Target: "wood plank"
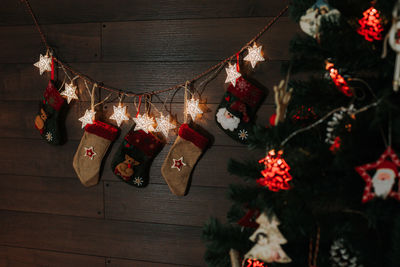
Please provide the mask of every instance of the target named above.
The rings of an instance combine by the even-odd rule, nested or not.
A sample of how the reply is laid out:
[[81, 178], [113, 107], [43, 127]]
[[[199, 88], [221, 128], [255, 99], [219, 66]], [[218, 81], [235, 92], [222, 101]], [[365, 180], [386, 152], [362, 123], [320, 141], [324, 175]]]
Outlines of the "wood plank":
[[0, 244], [10, 246], [18, 246], [33, 247], [38, 249], [53, 250], [61, 252], [76, 253], [97, 256], [104, 256], [164, 263], [171, 263], [187, 265], [194, 263], [204, 265], [203, 261], [204, 245], [201, 240], [201, 228], [196, 227], [117, 221], [104, 220], [76, 217], [26, 213], [7, 211], [0, 211]]
[[[50, 1], [30, 0], [32, 7], [41, 23], [65, 23], [115, 21], [136, 20], [173, 19], [202, 18], [246, 17], [270, 16], [274, 16], [286, 5], [288, 1], [270, 1], [252, 0], [248, 1], [236, 0], [224, 0], [214, 1], [194, 0], [190, 1], [180, 0], [168, 1], [158, 0], [154, 0], [150, 2], [146, 0], [129, 0], [105, 1], [101, 2], [93, 0], [79, 1], [80, 0], [60, 1]], [[32, 22], [23, 5], [21, 2], [12, 0], [3, 0], [0, 12], [0, 25], [21, 24], [31, 24]], [[60, 16], [60, 9], [65, 15]]]
[[[153, 91], [168, 88], [192, 78], [218, 62], [216, 61], [207, 61], [203, 62], [137, 62], [79, 63], [70, 64], [77, 70], [90, 76], [107, 85], [129, 91], [140, 93]], [[31, 64], [0, 64], [0, 99], [5, 100], [27, 101], [40, 99], [49, 79], [49, 75], [40, 76], [36, 68]], [[263, 86], [265, 90], [270, 92], [265, 102], [270, 104], [274, 102], [272, 90], [274, 84], [278, 84], [281, 79], [284, 78], [280, 71], [282, 61], [269, 61], [259, 64], [253, 73], [248, 63], [241, 67], [242, 71]], [[217, 77], [208, 84], [203, 93], [203, 98], [207, 100], [207, 103], [218, 103], [220, 100], [224, 91], [228, 84], [225, 84], [226, 74], [225, 70], [222, 70]], [[81, 81], [78, 84], [79, 89], [78, 93], [80, 100], [89, 100], [86, 87]], [[180, 90], [174, 97], [174, 102], [183, 102], [183, 90]], [[171, 98], [171, 93], [160, 94], [161, 99]], [[124, 101], [132, 102], [133, 98], [126, 98]], [[108, 92], [102, 91], [103, 98]], [[155, 97], [153, 100], [158, 101]], [[58, 77], [62, 80], [62, 76]], [[198, 86], [199, 82], [194, 87]]]
[[[0, 101], [0, 137], [13, 138], [19, 138], [40, 139], [39, 131], [34, 127], [34, 119], [38, 111], [38, 101], [28, 102], [16, 102]], [[214, 118], [218, 106], [215, 104], [208, 104], [203, 108], [208, 110], [201, 119], [196, 120], [196, 123], [202, 127], [211, 134], [212, 132], [214, 145], [242, 146], [232, 139], [227, 137], [225, 133], [219, 129]], [[67, 131], [68, 139], [76, 141], [81, 139], [83, 132], [80, 121], [78, 121], [90, 104], [86, 102], [79, 102], [75, 103], [71, 103], [65, 124]], [[268, 123], [270, 115], [274, 112], [274, 108], [269, 105], [263, 105], [259, 110], [257, 118], [257, 123], [264, 125]], [[115, 125], [115, 121], [109, 119], [113, 111], [113, 105], [117, 105], [117, 103], [107, 103], [97, 114], [98, 118], [100, 117], [102, 121]], [[179, 122], [183, 122], [183, 104], [172, 104], [172, 114], [176, 114]], [[134, 124], [132, 120], [121, 124], [121, 138], [127, 133]], [[127, 104], [127, 111], [133, 116], [136, 112], [133, 104]], [[168, 143], [173, 143], [176, 137], [176, 132], [171, 132], [168, 139]], [[157, 104], [157, 109], [162, 110], [162, 105]]]
[[[48, 43], [56, 50], [58, 56], [69, 62], [86, 61], [94, 62], [99, 60], [100, 56], [100, 29], [101, 25], [97, 23], [88, 23], [86, 24], [59, 24], [43, 26], [43, 31], [46, 35], [48, 39]], [[0, 43], [0, 63], [33, 63], [39, 60], [39, 53], [47, 53], [42, 43], [40, 37], [33, 26], [2, 26], [0, 29], [0, 36], [2, 36], [2, 40]], [[39, 74], [38, 69], [36, 70]]]
[[107, 267], [133, 267], [137, 266], [154, 267], [175, 267], [180, 266], [185, 267], [191, 265], [181, 265], [158, 263], [152, 262], [148, 262], [132, 260], [121, 259], [113, 258], [108, 258], [106, 261]]
[[88, 266], [99, 267], [105, 267], [105, 257], [100, 257], [56, 252], [33, 249], [10, 247], [4, 246], [0, 246], [0, 266], [36, 267], [40, 266], [53, 267], [84, 267]]
[[[268, 22], [272, 18], [239, 18], [235, 19], [219, 19], [185, 20], [113, 22], [103, 23], [102, 32], [102, 42], [103, 60], [108, 61], [179, 61], [202, 60], [221, 60], [233, 54], [258, 33]], [[299, 31], [299, 27], [287, 18], [281, 18], [260, 38], [259, 43], [263, 45], [265, 55], [274, 60], [286, 60], [289, 56], [289, 42], [293, 35]]]
[[103, 201], [103, 188], [101, 185], [96, 187], [86, 188], [81, 185], [78, 179], [59, 179], [44, 177], [7, 175], [0, 175], [0, 209], [22, 211], [47, 213], [65, 215], [80, 216], [98, 218], [103, 218], [104, 214]]
[[[41, 140], [13, 139], [0, 139], [0, 170], [0, 174], [41, 176], [48, 177], [74, 177], [74, 179], [78, 179], [72, 167], [72, 162], [73, 156], [78, 145], [78, 141], [73, 141], [69, 142], [63, 146], [52, 146], [47, 144]], [[192, 185], [224, 187], [231, 183], [241, 181], [241, 179], [227, 173], [227, 162], [229, 158], [243, 159], [244, 157], [257, 159], [261, 157], [264, 151], [250, 151], [244, 146], [238, 147], [212, 146], [201, 158], [193, 172]], [[161, 175], [161, 167], [166, 156], [171, 146], [167, 144], [154, 161], [150, 170], [150, 183], [165, 184], [165, 182]], [[104, 164], [104, 172], [101, 178], [105, 181], [119, 181], [119, 178], [114, 175], [110, 168], [112, 157], [117, 149], [119, 144], [115, 143]], [[23, 161], [23, 167], [20, 166]]]
[[132, 186], [128, 186], [123, 182], [105, 182], [105, 213], [106, 219], [110, 219], [131, 220], [141, 222], [149, 222], [197, 226], [203, 226], [204, 222], [211, 216], [219, 218], [223, 221], [232, 203], [227, 198], [227, 190], [223, 188], [199, 187], [192, 187], [188, 195], [184, 197], [178, 197], [172, 194], [167, 185], [150, 184], [147, 188], [137, 188]]

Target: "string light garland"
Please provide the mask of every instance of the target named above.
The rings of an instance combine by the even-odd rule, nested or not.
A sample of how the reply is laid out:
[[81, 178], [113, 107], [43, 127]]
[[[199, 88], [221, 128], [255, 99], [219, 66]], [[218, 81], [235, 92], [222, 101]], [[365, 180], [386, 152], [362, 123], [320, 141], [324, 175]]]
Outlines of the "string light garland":
[[129, 118], [126, 114], [126, 106], [122, 106], [120, 102], [118, 106], [113, 106], [113, 114], [108, 118], [114, 120], [117, 122], [118, 127], [120, 127], [121, 123], [124, 121], [130, 120], [129, 119]]
[[263, 163], [265, 165], [265, 169], [261, 173], [263, 177], [257, 179], [257, 183], [262, 186], [268, 187], [269, 190], [276, 192], [280, 190], [286, 190], [290, 189], [290, 185], [287, 183], [293, 178], [289, 173], [290, 167], [282, 157], [283, 151], [281, 150], [277, 152], [274, 150], [270, 150], [266, 156], [266, 157], [259, 160], [259, 163]]
[[41, 53], [40, 56], [39, 61], [34, 64], [35, 67], [39, 68], [39, 72], [41, 76], [45, 71], [51, 71], [51, 56], [50, 58], [47, 54], [43, 56]]
[[135, 126], [134, 131], [143, 130], [146, 134], [155, 130], [153, 126], [154, 126], [155, 123], [153, 118], [148, 116], [147, 114], [141, 115], [140, 114], [135, 118], [133, 118], [133, 122], [134, 121], [136, 125]]
[[78, 99], [78, 96], [76, 94], [77, 86], [73, 85], [72, 81], [70, 84], [65, 84], [65, 90], [60, 93], [61, 95], [66, 97], [67, 99], [67, 103], [69, 104], [72, 99]]
[[227, 77], [225, 81], [225, 83], [233, 83], [231, 84], [235, 87], [236, 86], [236, 82], [237, 78], [241, 77], [242, 76], [241, 73], [238, 72], [237, 67], [237, 63], [236, 63], [233, 65], [229, 63], [227, 68], [225, 68], [226, 74], [227, 72]]
[[162, 113], [159, 118], [156, 118], [157, 126], [155, 130], [155, 132], [161, 132], [167, 139], [168, 137], [168, 135], [169, 131], [176, 128], [176, 125], [170, 123], [170, 115], [168, 115], [164, 117]]
[[[99, 83], [98, 88], [102, 89], [118, 94], [122, 94], [129, 97], [142, 96], [149, 95], [147, 96], [155, 95], [166, 92], [179, 89], [185, 85], [185, 83], [181, 83], [166, 89], [148, 92], [141, 93], [137, 93], [126, 91], [112, 87], [105, 86], [91, 78], [87, 75], [82, 74], [69, 66], [53, 55], [53, 60], [61, 66], [88, 83], [92, 84]], [[278, 19], [284, 15], [288, 9], [288, 6], [286, 6], [273, 18], [248, 42], [237, 52], [218, 63], [212, 66], [203, 72], [193, 78], [188, 82], [192, 83], [207, 75], [209, 73], [230, 61], [238, 54], [242, 53], [246, 49], [257, 40], [278, 21]], [[32, 8], [30, 5], [29, 0], [20, 0], [24, 2], [27, 10], [30, 15], [41, 38], [43, 43], [48, 51], [53, 51], [48, 44], [45, 36], [42, 31], [40, 27], [37, 19], [33, 12]]]
[[83, 128], [88, 124], [93, 124], [94, 117], [96, 112], [93, 110], [86, 110], [84, 116], [81, 117], [77, 120], [81, 121], [82, 125], [82, 129]]
[[252, 68], [256, 68], [255, 67], [258, 62], [265, 61], [265, 59], [262, 55], [262, 50], [261, 52], [262, 46], [257, 46], [255, 42], [253, 45], [253, 47], [248, 47], [248, 54], [242, 59], [251, 63]]
[[267, 265], [263, 262], [256, 259], [246, 259], [243, 264], [242, 266], [245, 267], [267, 267]]
[[375, 40], [382, 40], [382, 33], [384, 29], [382, 23], [378, 10], [373, 7], [371, 7], [363, 12], [363, 17], [357, 22], [361, 25], [360, 26], [357, 30], [358, 33], [364, 37], [367, 41], [371, 42]]

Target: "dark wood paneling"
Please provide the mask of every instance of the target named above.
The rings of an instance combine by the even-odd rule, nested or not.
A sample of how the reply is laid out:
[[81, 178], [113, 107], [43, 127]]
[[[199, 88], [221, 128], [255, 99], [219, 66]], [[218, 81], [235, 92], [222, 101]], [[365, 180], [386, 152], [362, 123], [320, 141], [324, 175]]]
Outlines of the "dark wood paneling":
[[[85, 24], [61, 24], [44, 26], [43, 30], [48, 38], [49, 44], [56, 49], [58, 55], [62, 58], [70, 62], [79, 61], [97, 61], [100, 57], [100, 29], [101, 25], [97, 23], [89, 23]], [[39, 53], [47, 53], [42, 43], [40, 37], [33, 26], [4, 26], [0, 28], [0, 36], [2, 36], [2, 40], [0, 43], [0, 63], [25, 63], [38, 61], [39, 57]], [[38, 74], [38, 69], [36, 69]]]
[[88, 267], [86, 266], [95, 267], [105, 267], [105, 257], [100, 257], [56, 252], [22, 248], [17, 248], [4, 246], [0, 246], [0, 266], [7, 267], [72, 267]]
[[[31, 4], [38, 18], [41, 23], [100, 22], [107, 21], [143, 20], [166, 19], [203, 18], [211, 18], [261, 16], [275, 16], [287, 3], [287, 1], [223, 0], [213, 1], [193, 0], [189, 1], [181, 0], [166, 1], [160, 0], [132, 0], [102, 1], [88, 0], [50, 1], [30, 0]], [[23, 5], [20, 1], [10, 0], [2, 0], [2, 7], [0, 11], [0, 24], [31, 24], [32, 22]]]
[[[72, 64], [76, 69], [108, 85], [125, 90], [139, 93], [163, 89], [182, 83], [207, 69], [217, 61], [208, 62], [137, 62], [133, 63], [129, 62], [111, 63], [80, 63]], [[0, 99], [18, 101], [39, 100], [42, 96], [45, 88], [49, 79], [49, 73], [40, 76], [37, 69], [31, 64], [0, 64]], [[242, 70], [247, 70], [250, 76], [265, 88], [269, 93], [265, 103], [271, 104], [274, 102], [272, 89], [274, 85], [279, 83], [283, 76], [280, 72], [281, 61], [270, 61], [257, 65], [255, 72], [251, 72], [250, 65], [242, 66]], [[218, 76], [207, 85], [202, 96], [209, 103], [219, 103], [224, 91], [228, 84], [225, 84], [226, 74], [224, 68]], [[79, 89], [78, 93], [80, 100], [88, 101], [89, 99], [86, 88], [82, 82], [78, 82]], [[183, 102], [183, 90], [180, 90], [174, 97], [174, 102]], [[165, 93], [159, 96], [163, 99], [167, 98], [171, 99], [173, 93]], [[124, 101], [128, 102], [132, 102], [134, 98], [125, 98]], [[106, 96], [108, 92], [102, 90], [102, 97]], [[153, 98], [154, 102], [159, 102], [158, 98]]]
[[4, 211], [0, 211], [0, 243], [4, 245], [32, 247], [40, 249], [45, 249], [98, 256], [107, 255], [113, 257], [166, 263], [173, 262], [177, 264], [196, 265], [201, 264], [204, 251], [204, 246], [201, 241], [201, 228], [184, 226], [142, 223], [108, 220], [91, 219], [85, 218]]
[[109, 267], [139, 267], [143, 266], [148, 267], [175, 267], [179, 266], [182, 267], [191, 266], [189, 265], [179, 265], [171, 264], [155, 263], [140, 261], [122, 259], [110, 258], [106, 260], [106, 266]]
[[167, 185], [154, 185], [152, 184], [145, 188], [137, 188], [132, 186], [128, 186], [123, 182], [105, 182], [105, 212], [106, 219], [119, 219], [130, 220], [142, 222], [152, 222], [183, 225], [202, 226], [207, 219], [211, 216], [217, 217], [223, 221], [231, 204], [227, 197], [227, 190], [224, 188], [200, 187], [192, 187], [188, 195], [184, 197], [178, 197], [172, 194]]
[[[103, 23], [102, 34], [102, 42], [103, 60], [108, 61], [156, 61], [221, 60], [233, 54], [238, 50], [267, 24], [271, 18], [239, 18], [237, 19], [178, 20], [152, 21], [120, 22]], [[264, 53], [273, 60], [284, 60], [288, 58], [288, 42], [296, 31], [293, 22], [286, 18], [281, 18], [272, 28], [263, 35], [259, 42], [264, 46]]]
[[[37, 113], [39, 101], [29, 102], [8, 102], [0, 101], [0, 137], [40, 139], [39, 133], [34, 126], [34, 119]], [[214, 136], [214, 145], [244, 146], [229, 138], [218, 126], [214, 119], [217, 106], [216, 104], [208, 104], [203, 108], [208, 110], [201, 119], [197, 119], [196, 123]], [[90, 104], [86, 102], [71, 102], [70, 109], [65, 123], [68, 134], [68, 139], [76, 141], [80, 140], [84, 131], [81, 127], [81, 122], [77, 119], [82, 116]], [[259, 124], [267, 125], [270, 116], [274, 111], [274, 107], [265, 105], [260, 108], [257, 119]], [[96, 116], [104, 118], [104, 121], [114, 125], [116, 121], [108, 119], [111, 115], [113, 111], [113, 105], [117, 105], [117, 103], [104, 105], [103, 113], [98, 112]], [[183, 104], [172, 104], [172, 113], [177, 115], [179, 122], [183, 123]], [[131, 120], [121, 124], [121, 136], [120, 141], [135, 123]], [[136, 112], [133, 104], [129, 102], [127, 111], [134, 116]], [[177, 134], [171, 131], [169, 135], [168, 142], [173, 143]], [[157, 107], [161, 111], [163, 106], [158, 103]]]
[[5, 175], [0, 175], [0, 209], [21, 211], [38, 212], [66, 215], [103, 218], [104, 214], [103, 203], [103, 189], [102, 184], [90, 188], [86, 188], [81, 185], [78, 179], [59, 179], [44, 177]]
[[[13, 139], [0, 139], [0, 166], [1, 174], [22, 175], [53, 177], [77, 177], [72, 167], [72, 159], [78, 145], [79, 141], [71, 141], [61, 147], [48, 145], [43, 140]], [[227, 173], [226, 163], [229, 158], [235, 158], [240, 159], [253, 157], [257, 159], [263, 155], [264, 151], [250, 151], [244, 146], [239, 147], [213, 146], [205, 152], [193, 171], [192, 185], [226, 187], [229, 183], [238, 182], [240, 179]], [[160, 170], [164, 160], [171, 146], [167, 144], [155, 159], [150, 170], [150, 183], [165, 184]], [[112, 172], [110, 167], [112, 158], [118, 147], [118, 143], [116, 143], [104, 164], [104, 172], [102, 176], [102, 180], [113, 181], [120, 181]]]

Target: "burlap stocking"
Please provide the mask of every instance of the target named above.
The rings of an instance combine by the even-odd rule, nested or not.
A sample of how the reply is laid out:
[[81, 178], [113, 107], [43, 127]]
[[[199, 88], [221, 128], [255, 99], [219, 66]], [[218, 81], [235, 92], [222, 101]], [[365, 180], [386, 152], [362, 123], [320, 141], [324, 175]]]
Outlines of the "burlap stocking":
[[75, 155], [73, 161], [73, 166], [81, 182], [85, 186], [92, 186], [98, 183], [99, 179], [99, 173], [102, 160], [112, 141], [114, 141], [118, 133], [118, 129], [111, 125], [98, 121], [94, 121], [94, 123], [85, 126], [85, 131]]
[[196, 163], [208, 143], [208, 139], [203, 136], [192, 129], [186, 124], [182, 124], [179, 130], [179, 135], [170, 150], [162, 166], [161, 172], [171, 191], [174, 195], [182, 196], [185, 194], [187, 187], [189, 178]]

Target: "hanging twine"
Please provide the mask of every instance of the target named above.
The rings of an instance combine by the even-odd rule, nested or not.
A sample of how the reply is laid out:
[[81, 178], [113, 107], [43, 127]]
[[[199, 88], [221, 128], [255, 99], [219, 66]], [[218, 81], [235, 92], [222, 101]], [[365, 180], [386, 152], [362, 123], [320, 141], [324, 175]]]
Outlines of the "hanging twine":
[[[209, 68], [203, 72], [192, 78], [189, 82], [192, 83], [200, 79], [219, 67], [224, 65], [231, 60], [238, 54], [242, 53], [245, 49], [257, 40], [282, 16], [288, 9], [288, 5], [280, 11], [278, 15], [271, 19], [265, 27], [261, 29], [259, 33], [255, 36], [248, 42], [237, 52], [229, 57]], [[25, 3], [26, 8], [29, 14], [30, 14], [43, 43], [48, 51], [52, 51], [52, 48], [48, 44], [46, 37], [42, 31], [37, 19], [28, 0], [19, 0]], [[53, 55], [54, 61], [58, 63], [58, 64], [72, 73], [82, 79], [86, 82], [92, 84], [96, 83], [96, 81], [90, 77], [86, 75], [82, 74], [69, 66]], [[129, 97], [133, 97], [143, 95], [155, 95], [174, 90], [176, 90], [185, 85], [185, 83], [181, 83], [166, 89], [161, 90], [142, 93], [126, 92], [124, 90], [123, 94]], [[101, 84], [96, 87], [115, 93], [123, 92], [122, 90], [115, 88], [105, 86]]]
[[188, 99], [187, 97], [188, 89], [188, 85], [191, 83], [188, 81], [187, 80], [184, 86], [184, 124], [186, 124], [188, 119], [187, 104]]
[[319, 250], [320, 236], [320, 228], [318, 225], [316, 238], [314, 252], [313, 254], [313, 240], [314, 239], [310, 238], [309, 247], [308, 267], [317, 267], [317, 259]]
[[90, 95], [91, 99], [91, 110], [94, 111], [95, 109], [94, 101], [96, 100], [94, 100], [95, 94], [95, 90], [97, 86], [97, 83], [96, 83], [94, 84], [93, 85], [92, 90]]

